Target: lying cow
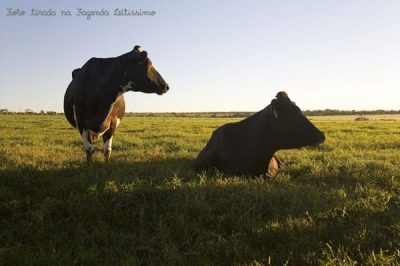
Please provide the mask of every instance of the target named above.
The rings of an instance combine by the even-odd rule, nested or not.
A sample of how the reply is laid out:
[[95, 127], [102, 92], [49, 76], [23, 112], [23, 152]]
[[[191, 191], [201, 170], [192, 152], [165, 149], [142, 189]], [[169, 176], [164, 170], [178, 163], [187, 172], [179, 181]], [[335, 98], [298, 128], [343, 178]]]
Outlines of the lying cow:
[[280, 162], [274, 154], [277, 150], [284, 149], [298, 148], [310, 145], [316, 146], [324, 142], [325, 138], [324, 134], [320, 131], [302, 114], [300, 109], [291, 101], [285, 92], [279, 92], [276, 97], [269, 106], [255, 114], [239, 122], [226, 124], [216, 129], [205, 147], [199, 154], [195, 162], [194, 167], [197, 172], [214, 168], [225, 173], [235, 175], [256, 176], [263, 175], [274, 176], [277, 170], [280, 166]]
[[151, 61], [147, 56], [147, 52], [141, 50], [140, 46], [135, 46], [133, 51], [114, 58], [92, 58], [85, 63], [81, 69], [75, 69], [72, 73], [72, 80], [67, 89], [64, 98], [64, 112], [67, 119], [71, 125], [79, 130], [86, 152], [86, 158], [88, 162], [92, 162], [92, 155], [94, 151], [93, 141], [103, 135], [104, 144], [103, 149], [106, 162], [110, 158], [112, 146], [112, 139], [115, 131], [120, 122], [125, 111], [125, 104], [123, 94], [128, 91], [137, 91], [147, 93], [156, 93], [161, 95], [167, 92], [169, 88], [165, 81], [153, 66]]

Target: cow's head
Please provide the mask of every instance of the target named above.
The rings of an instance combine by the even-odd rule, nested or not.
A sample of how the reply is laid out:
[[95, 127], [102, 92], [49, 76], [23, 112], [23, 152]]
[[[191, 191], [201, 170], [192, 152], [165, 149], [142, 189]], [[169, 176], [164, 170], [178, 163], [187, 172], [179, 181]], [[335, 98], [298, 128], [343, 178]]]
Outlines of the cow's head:
[[140, 46], [136, 45], [133, 50], [133, 51], [128, 54], [128, 65], [125, 71], [125, 80], [127, 84], [122, 84], [129, 87], [127, 89], [138, 91], [146, 93], [156, 93], [160, 95], [166, 93], [169, 89], [169, 87], [157, 70], [155, 69], [147, 55], [147, 52], [142, 50]]
[[302, 113], [299, 107], [296, 106], [289, 98], [285, 92], [279, 92], [274, 100], [273, 99], [268, 109], [270, 113], [271, 121], [271, 133], [273, 136], [278, 148], [281, 149], [297, 148], [310, 145], [315, 146], [323, 143], [325, 139], [324, 134], [311, 123]]

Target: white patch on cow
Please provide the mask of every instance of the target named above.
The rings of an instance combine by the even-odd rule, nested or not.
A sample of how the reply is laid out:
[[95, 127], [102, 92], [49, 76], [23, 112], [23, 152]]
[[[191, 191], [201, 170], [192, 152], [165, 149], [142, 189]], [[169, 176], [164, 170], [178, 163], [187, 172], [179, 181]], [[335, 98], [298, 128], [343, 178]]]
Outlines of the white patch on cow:
[[[106, 116], [103, 122], [101, 123], [100, 127], [100, 129], [103, 125], [107, 120], [107, 119], [110, 115], [112, 111], [114, 104], [115, 103], [112, 103]], [[102, 135], [103, 134], [104, 134], [105, 131], [109, 129], [107, 128], [106, 130], [101, 133], [101, 135], [98, 136], [98, 137]]]
[[118, 93], [118, 97], [123, 94], [129, 90], [133, 88], [134, 81], [133, 83], [133, 81], [129, 81], [126, 85], [122, 86], [121, 90], [122, 91]]
[[89, 131], [93, 138], [97, 139], [101, 137], [109, 128], [109, 127], [104, 130], [105, 131], [99, 132], [94, 132], [91, 130], [89, 130]]
[[76, 112], [75, 105], [73, 105], [73, 114], [75, 122], [75, 127], [79, 126], [78, 125], [77, 117]]
[[113, 137], [111, 135], [110, 139], [109, 139], [104, 143], [103, 148], [103, 152], [110, 151], [112, 150], [112, 141]]
[[[134, 83], [131, 81], [129, 81], [126, 85], [122, 86], [121, 90], [123, 91], [119, 92], [118, 91], [117, 99], [123, 94], [130, 89], [132, 89]], [[115, 103], [116, 102], [112, 103], [106, 116], [104, 120], [101, 124], [100, 127], [104, 126], [103, 125], [107, 120], [107, 119], [110, 115], [112, 111], [113, 107]], [[97, 133], [93, 132], [92, 133], [96, 139], [97, 138], [98, 138], [104, 134], [109, 128], [108, 127], [105, 131]], [[118, 120], [117, 122], [117, 127], [118, 125]]]
[[276, 119], [278, 119], [278, 115], [276, 110], [273, 108], [273, 113]]
[[116, 129], [120, 123], [121, 119], [119, 118], [117, 118], [116, 125]]
[[89, 137], [89, 131], [85, 130], [83, 130], [81, 137], [84, 144], [85, 150], [88, 151], [93, 152], [94, 150], [94, 146], [90, 143], [88, 139]]

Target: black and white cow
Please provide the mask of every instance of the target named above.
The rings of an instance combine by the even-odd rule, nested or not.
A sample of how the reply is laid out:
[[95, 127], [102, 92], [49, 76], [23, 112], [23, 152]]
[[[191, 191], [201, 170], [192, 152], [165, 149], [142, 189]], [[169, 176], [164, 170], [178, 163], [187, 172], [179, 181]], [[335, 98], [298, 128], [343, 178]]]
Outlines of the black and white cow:
[[141, 50], [140, 46], [135, 46], [132, 51], [117, 57], [111, 58], [92, 58], [85, 63], [82, 68], [76, 69], [72, 72], [72, 80], [67, 89], [64, 98], [64, 112], [67, 119], [71, 125], [79, 130], [86, 152], [86, 158], [88, 162], [92, 162], [92, 155], [94, 151], [93, 141], [102, 135], [104, 143], [103, 149], [105, 160], [108, 161], [111, 154], [113, 135], [120, 122], [125, 111], [125, 104], [123, 94], [128, 91], [137, 91], [147, 93], [156, 93], [160, 95], [166, 93], [169, 89], [168, 85], [154, 67], [146, 52]]

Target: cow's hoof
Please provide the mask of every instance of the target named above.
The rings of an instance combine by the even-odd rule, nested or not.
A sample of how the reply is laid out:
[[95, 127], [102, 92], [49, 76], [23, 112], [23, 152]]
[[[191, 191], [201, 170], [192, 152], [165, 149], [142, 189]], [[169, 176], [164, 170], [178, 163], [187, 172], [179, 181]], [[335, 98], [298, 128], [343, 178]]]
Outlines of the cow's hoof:
[[104, 152], [105, 163], [106, 162], [107, 164], [110, 160], [111, 154], [111, 150], [108, 150]]

